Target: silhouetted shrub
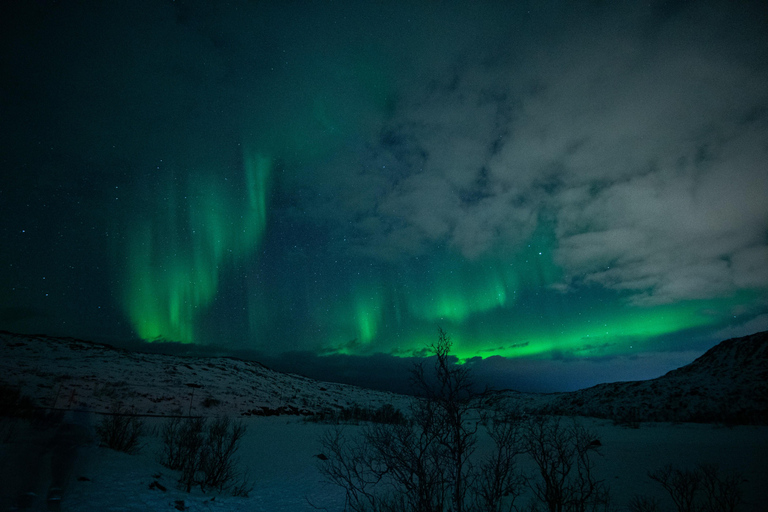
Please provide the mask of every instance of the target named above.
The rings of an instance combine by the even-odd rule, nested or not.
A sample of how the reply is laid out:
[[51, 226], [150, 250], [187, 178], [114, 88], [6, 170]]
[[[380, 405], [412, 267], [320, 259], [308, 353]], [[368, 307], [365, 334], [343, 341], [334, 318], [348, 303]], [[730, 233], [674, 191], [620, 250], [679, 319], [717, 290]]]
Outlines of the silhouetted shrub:
[[492, 413], [487, 412], [483, 413], [483, 422], [494, 445], [494, 449], [489, 456], [479, 465], [473, 486], [475, 509], [490, 512], [497, 512], [518, 510], [515, 503], [518, 497], [522, 494], [527, 481], [526, 477], [518, 469], [517, 464], [518, 456], [524, 453], [522, 438], [522, 416], [518, 410], [505, 410], [499, 405]]
[[642, 497], [644, 496], [634, 495], [630, 500], [628, 508], [630, 512], [657, 512], [659, 509], [659, 504], [658, 499], [654, 498]]
[[595, 475], [593, 455], [599, 455], [600, 444], [594, 435], [574, 419], [565, 425], [562, 418], [535, 416], [527, 418], [523, 424], [523, 445], [537, 467], [541, 478], [530, 480], [529, 485], [537, 499], [546, 504], [549, 511], [596, 511], [609, 509], [609, 490], [602, 480], [598, 480]]
[[34, 405], [31, 399], [27, 396], [22, 394], [19, 387], [12, 386], [0, 385], [0, 416], [13, 417], [29, 417], [32, 413]]
[[117, 403], [108, 415], [104, 417], [100, 423], [96, 427], [96, 431], [100, 438], [102, 445], [106, 446], [111, 449], [131, 454], [138, 452], [140, 448], [139, 443], [139, 439], [144, 431], [144, 422], [137, 416], [130, 414]]
[[220, 400], [215, 398], [211, 396], [208, 396], [203, 400], [202, 405], [206, 408], [208, 408], [216, 406], [220, 404], [221, 402]]
[[332, 410], [328, 409], [306, 417], [306, 421], [310, 422], [334, 424], [340, 424], [344, 423], [357, 424], [364, 422], [391, 424], [395, 425], [408, 423], [408, 419], [404, 413], [390, 404], [384, 404], [377, 409], [363, 407], [356, 405], [350, 408], [342, 408], [338, 410]]
[[251, 489], [246, 476], [238, 470], [236, 454], [246, 430], [242, 422], [231, 420], [224, 415], [209, 422], [202, 418], [171, 419], [164, 425], [161, 434], [163, 445], [160, 461], [163, 465], [171, 469], [180, 471], [179, 483], [188, 492], [198, 484], [203, 491], [212, 488], [221, 492], [226, 490], [237, 496], [246, 496]]
[[743, 479], [741, 474], [737, 472], [721, 473], [717, 466], [709, 464], [699, 464], [693, 469], [682, 469], [670, 465], [666, 465], [648, 474], [649, 478], [661, 484], [670, 496], [678, 512], [733, 512], [737, 511], [742, 502], [742, 492], [740, 486]]
[[412, 374], [415, 395], [422, 397], [413, 401], [408, 421], [403, 421], [388, 407], [380, 409], [379, 416], [391, 420], [387, 422], [373, 422], [365, 426], [360, 436], [348, 437], [342, 428], [330, 429], [321, 440], [323, 455], [319, 468], [328, 481], [342, 487], [346, 494], [345, 509], [357, 512], [397, 512], [401, 511], [430, 512], [482, 510], [492, 512], [511, 509], [522, 488], [522, 475], [516, 470], [515, 457], [519, 454], [517, 418], [502, 412], [492, 418], [486, 418], [486, 425], [496, 450], [478, 466], [473, 458], [479, 426], [478, 419], [485, 397], [476, 393], [468, 367], [454, 363], [450, 355], [451, 343], [444, 331], [438, 328], [438, 342], [431, 347], [435, 366], [415, 365]]

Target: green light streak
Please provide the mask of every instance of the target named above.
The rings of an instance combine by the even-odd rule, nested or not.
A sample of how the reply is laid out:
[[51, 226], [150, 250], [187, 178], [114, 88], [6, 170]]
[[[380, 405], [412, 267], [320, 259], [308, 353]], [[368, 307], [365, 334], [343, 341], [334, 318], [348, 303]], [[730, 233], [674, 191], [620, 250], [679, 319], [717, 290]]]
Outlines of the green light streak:
[[[385, 305], [385, 296], [380, 286], [372, 284], [369, 277], [358, 283], [341, 299], [335, 301], [334, 306], [330, 311], [319, 309], [315, 311], [315, 317], [319, 324], [331, 325], [329, 336], [332, 341], [326, 345], [327, 350], [341, 354], [352, 354], [369, 351], [373, 348], [371, 344], [377, 340], [387, 307]], [[367, 281], [367, 285], [362, 284]]]
[[700, 327], [723, 324], [723, 315], [713, 315], [712, 311], [727, 311], [735, 300], [727, 299], [692, 301], [645, 308], [624, 306], [617, 296], [609, 303], [602, 303], [600, 308], [590, 308], [595, 303], [590, 301], [589, 306], [573, 304], [571, 311], [564, 311], [559, 316], [539, 315], [540, 322], [533, 321], [532, 310], [510, 311], [505, 320], [482, 330], [482, 335], [473, 339], [462, 335], [463, 325], [456, 326], [458, 333], [454, 353], [462, 360], [477, 357], [499, 356], [508, 357], [548, 357], [556, 355], [575, 358], [626, 355], [656, 348], [649, 343], [661, 336]]
[[417, 319], [434, 322], [441, 321], [460, 324], [476, 314], [512, 307], [520, 294], [528, 290], [543, 288], [557, 281], [562, 273], [552, 260], [552, 249], [554, 245], [554, 234], [551, 226], [542, 222], [524, 247], [506, 260], [488, 260], [469, 262], [456, 256], [430, 259], [425, 268], [419, 268], [409, 278], [421, 283], [419, 287], [410, 291], [406, 300], [409, 313]]
[[264, 155], [247, 153], [244, 157], [245, 198], [223, 179], [204, 175], [195, 176], [180, 190], [176, 184], [169, 185], [155, 216], [135, 224], [128, 237], [126, 282], [123, 297], [123, 306], [138, 336], [146, 340], [165, 339], [187, 343], [195, 342], [196, 320], [214, 300], [223, 268], [252, 254], [259, 245], [266, 227], [271, 160]]
[[[605, 289], [597, 286], [561, 291], [552, 286], [562, 281], [561, 271], [551, 260], [556, 243], [545, 225], [536, 231], [523, 249], [505, 260], [491, 259], [468, 261], [456, 254], [445, 252], [414, 259], [396, 268], [382, 265], [365, 273], [348, 267], [333, 278], [351, 275], [351, 280], [345, 281], [346, 292], [336, 294], [332, 300], [333, 308], [319, 307], [314, 317], [317, 324], [332, 325], [319, 345], [323, 353], [366, 355], [380, 352], [402, 357], [422, 356], [434, 340], [435, 329], [439, 325], [447, 331], [453, 342], [452, 353], [462, 361], [497, 356], [512, 358], [593, 358], [631, 355], [649, 351], [674, 349], [675, 334], [729, 325], [731, 311], [756, 299], [741, 293], [731, 297], [643, 307], [631, 305], [631, 293]], [[319, 285], [319, 289], [329, 289], [329, 281]]]

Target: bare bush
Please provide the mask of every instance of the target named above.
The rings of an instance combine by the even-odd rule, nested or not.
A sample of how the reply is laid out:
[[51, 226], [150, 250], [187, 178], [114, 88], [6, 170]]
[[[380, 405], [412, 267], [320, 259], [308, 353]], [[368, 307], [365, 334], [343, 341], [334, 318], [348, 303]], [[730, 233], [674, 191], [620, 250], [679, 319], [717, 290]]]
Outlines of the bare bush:
[[712, 464], [699, 464], [698, 469], [702, 476], [702, 485], [704, 494], [703, 499], [703, 510], [707, 512], [735, 512], [743, 502], [743, 496], [740, 485], [743, 480], [743, 475], [737, 472], [727, 472], [721, 473], [718, 467]]
[[668, 464], [648, 474], [649, 478], [661, 484], [670, 496], [678, 512], [693, 512], [697, 511], [712, 512], [736, 512], [743, 501], [740, 485], [743, 479], [741, 474], [736, 472], [721, 473], [717, 466], [710, 464], [699, 464], [693, 469], [681, 469]]
[[648, 476], [662, 485], [671, 497], [678, 512], [694, 512], [694, 504], [696, 495], [700, 482], [700, 476], [693, 470], [675, 468], [670, 464], [658, 469], [653, 472], [649, 472]]
[[[450, 357], [451, 343], [443, 330], [438, 328], [438, 342], [432, 346], [434, 368], [417, 365], [413, 372], [413, 389], [421, 398], [415, 401], [408, 421], [396, 424], [374, 424], [366, 426], [360, 435], [350, 439], [343, 429], [329, 430], [321, 441], [325, 457], [320, 468], [327, 480], [342, 487], [346, 493], [345, 509], [357, 512], [468, 512], [472, 511], [495, 512], [523, 510], [516, 503], [527, 487], [552, 512], [595, 512], [609, 509], [609, 489], [594, 474], [594, 455], [600, 453], [594, 435], [576, 421], [566, 424], [556, 417], [524, 417], [498, 403], [492, 408], [488, 394], [475, 392], [468, 367], [456, 364]], [[485, 459], [479, 460], [475, 453], [478, 431], [483, 423], [495, 447]], [[539, 479], [528, 479], [518, 469], [518, 457], [528, 453], [539, 469]], [[525, 510], [538, 511], [539, 502], [533, 501]]]
[[321, 469], [330, 481], [344, 488], [346, 492], [345, 508], [356, 512], [410, 510], [417, 512], [443, 510], [446, 499], [443, 468], [434, 462], [439, 462], [438, 446], [425, 430], [402, 426], [375, 425], [366, 428], [363, 435], [352, 440], [343, 435], [343, 430], [337, 429], [328, 432], [321, 442], [329, 458]]
[[395, 408], [392, 404], [386, 403], [375, 409], [361, 406], [357, 404], [350, 408], [343, 407], [338, 410], [327, 409], [306, 417], [304, 421], [315, 423], [342, 424], [342, 423], [355, 424], [366, 422], [374, 423], [405, 424], [409, 422], [406, 416], [401, 410]]
[[236, 468], [237, 461], [236, 456], [242, 438], [247, 428], [240, 421], [234, 422], [226, 416], [222, 416], [213, 420], [207, 429], [205, 443], [200, 462], [200, 469], [204, 475], [201, 482], [200, 486], [214, 488], [221, 492], [225, 487], [230, 485], [238, 475]]
[[26, 418], [31, 415], [34, 407], [32, 400], [27, 396], [22, 394], [19, 387], [9, 386], [0, 383], [0, 417], [22, 417]]
[[490, 437], [494, 443], [494, 449], [490, 456], [481, 464], [474, 485], [476, 509], [492, 512], [497, 512], [517, 510], [515, 501], [523, 492], [527, 480], [517, 468], [517, 458], [523, 453], [521, 433], [521, 415], [516, 411], [496, 411], [496, 414], [485, 413], [484, 422]]
[[442, 458], [439, 463], [445, 470], [445, 479], [453, 512], [460, 512], [464, 511], [467, 493], [470, 487], [473, 470], [470, 458], [475, 450], [479, 410], [480, 405], [473, 380], [468, 367], [452, 363], [450, 357], [451, 341], [443, 329], [438, 327], [438, 342], [431, 347], [435, 360], [432, 375], [428, 374], [424, 364], [418, 364], [414, 369], [412, 376], [414, 391], [426, 399], [413, 411], [414, 421], [439, 444]]
[[144, 423], [141, 418], [128, 412], [118, 404], [114, 404], [111, 411], [96, 427], [96, 431], [100, 438], [103, 445], [111, 449], [131, 454], [137, 453], [140, 449], [139, 440], [140, 436], [144, 434]]
[[239, 421], [233, 421], [226, 416], [215, 419], [209, 423], [203, 418], [172, 418], [164, 425], [161, 434], [163, 449], [160, 459], [161, 464], [171, 469], [180, 471], [179, 484], [188, 492], [198, 484], [203, 491], [210, 488], [223, 492], [228, 491], [241, 496], [248, 494], [250, 487], [246, 476], [238, 470], [236, 454], [239, 449], [240, 443], [246, 431], [246, 427]]
[[[360, 436], [349, 439], [343, 429], [329, 430], [321, 441], [327, 459], [320, 468], [327, 480], [346, 489], [346, 510], [391, 512], [398, 511], [431, 512], [449, 510], [456, 512], [472, 510], [502, 510], [502, 500], [511, 495], [517, 496], [520, 480], [513, 460], [519, 449], [508, 444], [517, 442], [516, 427], [501, 414], [488, 424], [492, 439], [498, 444], [496, 453], [476, 467], [473, 462], [482, 398], [475, 393], [468, 368], [453, 363], [450, 356], [451, 343], [444, 331], [438, 329], [438, 343], [431, 347], [434, 355], [434, 367], [416, 365], [412, 374], [414, 391], [422, 397], [413, 403], [408, 421], [372, 424], [365, 427]], [[478, 476], [478, 472], [489, 471], [487, 478]]]
[[630, 512], [657, 512], [659, 509], [659, 504], [658, 499], [635, 495], [630, 500], [628, 507]]
[[341, 487], [345, 490], [345, 510], [360, 512], [376, 509], [377, 496], [375, 490], [383, 476], [374, 462], [373, 450], [365, 438], [366, 436], [352, 440], [345, 436], [343, 428], [335, 428], [326, 432], [321, 439], [321, 443], [326, 460], [320, 469], [328, 481]]
[[530, 486], [536, 497], [545, 504], [550, 512], [579, 512], [605, 510], [609, 509], [609, 492], [603, 481], [597, 479], [594, 473], [593, 455], [599, 454], [599, 447], [595, 440], [595, 436], [575, 420], [566, 425], [560, 417], [537, 416], [528, 418], [524, 424], [523, 438], [526, 451], [531, 457], [538, 468], [539, 478], [531, 481]]
[[163, 443], [163, 449], [160, 459], [160, 463], [172, 470], [185, 471], [185, 467], [193, 468], [191, 472], [194, 473], [194, 468], [198, 465], [197, 457], [202, 445], [202, 433], [205, 421], [201, 418], [188, 418], [184, 419], [176, 417], [168, 420], [163, 426], [161, 432], [161, 439]]

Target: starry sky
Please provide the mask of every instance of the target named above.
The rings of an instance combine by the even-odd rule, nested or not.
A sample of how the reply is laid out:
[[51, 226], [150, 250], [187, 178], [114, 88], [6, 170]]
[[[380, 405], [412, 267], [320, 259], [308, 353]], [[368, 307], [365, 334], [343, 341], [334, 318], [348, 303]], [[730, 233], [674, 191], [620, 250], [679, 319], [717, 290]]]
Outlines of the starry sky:
[[327, 379], [395, 389], [402, 385], [412, 362], [425, 355], [440, 325], [451, 337], [456, 360], [472, 366], [478, 379], [495, 387], [545, 391], [575, 389], [600, 382], [650, 378], [687, 363], [722, 339], [768, 329], [768, 5], [763, 2], [379, 1], [181, 1], [155, 0], [59, 2], [39, 0], [3, 8], [0, 53], [0, 166], [0, 330], [80, 337], [148, 350], [250, 357], [279, 369]]

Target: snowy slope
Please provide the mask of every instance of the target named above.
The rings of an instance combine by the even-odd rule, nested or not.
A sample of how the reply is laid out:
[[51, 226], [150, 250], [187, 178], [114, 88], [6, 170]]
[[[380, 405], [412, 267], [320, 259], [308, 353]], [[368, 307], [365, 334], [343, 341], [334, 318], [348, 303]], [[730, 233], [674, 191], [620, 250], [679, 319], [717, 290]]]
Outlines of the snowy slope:
[[325, 409], [349, 408], [356, 405], [373, 408], [389, 403], [400, 409], [406, 408], [410, 398], [391, 393], [369, 390], [342, 384], [320, 382], [296, 375], [275, 372], [258, 363], [229, 358], [199, 358], [130, 352], [77, 339], [22, 335], [0, 332], [0, 383], [20, 387], [23, 394], [29, 396], [40, 406], [67, 409], [86, 408], [95, 412], [107, 412], [116, 402], [138, 414], [185, 414], [212, 415], [221, 414], [242, 415], [309, 414]]
[[[273, 371], [258, 363], [229, 358], [197, 358], [130, 352], [76, 339], [21, 335], [0, 332], [0, 383], [19, 387], [39, 405], [67, 409], [86, 408], [96, 412], [107, 411], [117, 402], [141, 414], [258, 415], [306, 415], [326, 409], [350, 408], [355, 405], [373, 409], [389, 403], [400, 409], [407, 409], [410, 397], [334, 383], [319, 382], [304, 377]], [[653, 380], [602, 384], [575, 392], [542, 394], [507, 391], [497, 395], [526, 411], [609, 418], [620, 421], [682, 421], [768, 424], [768, 331], [722, 342], [688, 365]]]
[[768, 331], [744, 337], [725, 340], [688, 365], [672, 371], [661, 377], [651, 380], [602, 384], [574, 392], [554, 395], [544, 408], [549, 411], [563, 413], [616, 419], [622, 421], [679, 421], [768, 424]]
[[[387, 402], [404, 409], [410, 398], [274, 372], [257, 363], [225, 358], [191, 358], [126, 352], [79, 340], [0, 333], [0, 383], [16, 385], [42, 405], [68, 409], [85, 407], [95, 412], [107, 411], [115, 400], [142, 413], [171, 414], [176, 412], [211, 415], [221, 412], [244, 416], [248, 431], [238, 458], [255, 486], [248, 498], [202, 493], [198, 488], [189, 495], [178, 488], [176, 473], [161, 466], [157, 458], [162, 446], [156, 430], [166, 420], [150, 417], [139, 455], [120, 454], [94, 443], [81, 447], [62, 504], [62, 511], [202, 511], [229, 510], [283, 512], [342, 511], [343, 491], [325, 482], [318, 468], [322, 434], [334, 426], [304, 422], [293, 414], [356, 405], [372, 408]], [[571, 393], [541, 394], [508, 392], [496, 396], [513, 402], [527, 411], [546, 410], [610, 417], [634, 411], [642, 422], [663, 414], [681, 418], [705, 411], [731, 410], [765, 415], [766, 381], [766, 333], [721, 343], [691, 364], [652, 381], [607, 384]], [[671, 508], [667, 495], [647, 477], [647, 471], [669, 464], [687, 468], [699, 462], [715, 463], [724, 470], [737, 470], [744, 474], [745, 511], [761, 511], [768, 498], [767, 477], [768, 438], [765, 426], [722, 427], [710, 425], [648, 423], [637, 429], [621, 428], [604, 419], [584, 420], [602, 442], [602, 455], [597, 472], [611, 487], [617, 510], [626, 510], [632, 494], [656, 496]], [[40, 508], [50, 481], [48, 443], [7, 430], [0, 438], [0, 511], [13, 502], [21, 486], [10, 485], [32, 474]], [[477, 453], [490, 449], [487, 438], [480, 436]], [[356, 435], [362, 427], [345, 425], [348, 435]], [[267, 412], [282, 412], [286, 417], [261, 417]], [[530, 472], [535, 469], [524, 458], [521, 468]], [[102, 420], [100, 415], [90, 414], [91, 425]]]

